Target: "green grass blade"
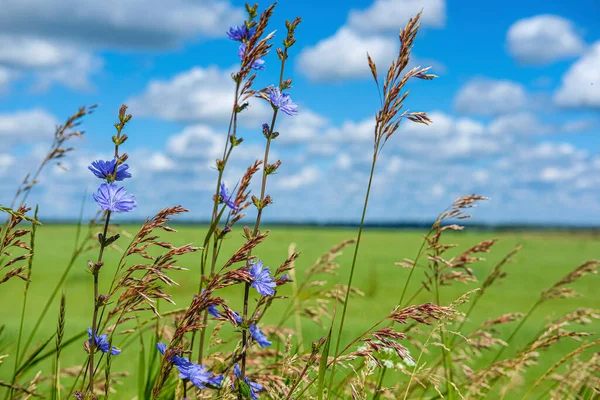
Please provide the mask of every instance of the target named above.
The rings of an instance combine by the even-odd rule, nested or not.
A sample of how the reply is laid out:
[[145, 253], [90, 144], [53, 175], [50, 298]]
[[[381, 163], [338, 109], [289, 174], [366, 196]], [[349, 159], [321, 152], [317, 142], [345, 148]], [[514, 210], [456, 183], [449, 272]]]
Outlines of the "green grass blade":
[[[325, 377], [328, 366], [328, 360], [332, 335], [333, 328], [336, 316], [336, 308], [334, 305], [334, 309], [331, 323], [326, 341], [321, 355], [321, 359], [319, 364], [318, 379], [318, 399], [321, 400], [323, 399], [323, 392], [325, 384]], [[337, 305], [337, 300], [335, 304]]]
[[[44, 344], [33, 353], [17, 371], [17, 375], [20, 375], [22, 371], [24, 371], [43, 361], [56, 353], [56, 348], [41, 355], [39, 354], [48, 344], [54, 337], [56, 335], [52, 335]], [[61, 343], [61, 350], [62, 350], [87, 335], [87, 330], [76, 335]]]
[[145, 398], [145, 388], [147, 380], [146, 379], [146, 369], [147, 371], [146, 365], [145, 348], [143, 338], [143, 330], [139, 329], [139, 325], [138, 323], [140, 347], [139, 349], [138, 368], [138, 398], [141, 399]]
[[[55, 337], [56, 333], [53, 333], [51, 336], [36, 349], [35, 349], [25, 361], [17, 370], [15, 376], [16, 377], [20, 375], [25, 372], [34, 365], [42, 359], [36, 361], [36, 357], [40, 354]], [[53, 355], [56, 351], [55, 349], [48, 353], [48, 357], [49, 355]]]
[[318, 379], [318, 399], [321, 400], [323, 399], [323, 392], [325, 384], [325, 375], [326, 373], [330, 348], [332, 332], [332, 326], [329, 330], [326, 342], [322, 353], [320, 362], [319, 366]]

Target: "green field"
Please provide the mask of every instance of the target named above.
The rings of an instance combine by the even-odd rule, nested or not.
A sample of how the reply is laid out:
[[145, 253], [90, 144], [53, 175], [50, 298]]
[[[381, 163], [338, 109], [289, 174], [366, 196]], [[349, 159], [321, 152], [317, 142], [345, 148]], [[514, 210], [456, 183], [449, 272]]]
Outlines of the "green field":
[[[582, 233], [534, 232], [476, 232], [447, 233], [444, 243], [457, 243], [462, 250], [485, 239], [498, 238], [499, 242], [485, 260], [475, 264], [473, 268], [476, 276], [483, 281], [489, 270], [517, 244], [523, 244], [523, 249], [505, 269], [509, 275], [484, 296], [466, 328], [477, 326], [482, 322], [505, 313], [526, 312], [536, 300], [540, 293], [585, 260], [598, 258], [600, 254], [600, 237]], [[349, 306], [345, 335], [347, 339], [355, 337], [392, 309], [397, 303], [409, 271], [393, 264], [405, 258], [414, 258], [422, 240], [423, 232], [365, 229], [354, 282], [366, 294], [362, 298], [354, 297]], [[71, 256], [75, 232], [74, 225], [45, 225], [38, 229], [34, 265], [24, 330], [29, 332]], [[256, 254], [268, 265], [275, 268], [287, 257], [288, 245], [294, 241], [301, 256], [297, 263], [299, 280], [303, 271], [332, 246], [356, 235], [356, 229], [296, 228], [275, 227], [265, 242], [258, 247]], [[71, 272], [64, 288], [67, 299], [66, 338], [90, 326], [92, 306], [92, 277], [87, 271], [86, 261], [97, 257], [97, 251], [91, 251], [80, 258]], [[573, 286], [583, 297], [549, 301], [540, 307], [515, 341], [517, 347], [526, 343], [551, 319], [580, 307], [597, 307], [600, 303], [599, 276], [586, 276]], [[0, 324], [7, 325], [1, 345], [9, 345], [0, 353], [12, 353], [17, 339], [24, 283], [16, 278], [0, 287]], [[198, 261], [200, 253], [183, 258], [181, 265], [190, 271], [171, 274], [181, 286], [169, 289], [178, 307], [185, 307], [197, 289], [199, 276]], [[550, 364], [577, 346], [576, 342], [563, 342], [543, 353], [541, 365], [533, 367], [526, 376], [530, 379], [541, 375]], [[205, 227], [181, 226], [178, 233], [160, 234], [177, 245], [193, 242], [198, 245], [205, 232]], [[113, 362], [113, 371], [136, 371], [135, 347], [128, 347]], [[105, 256], [105, 265], [101, 275], [101, 294], [105, 290], [119, 256], [118, 251], [110, 249]], [[63, 352], [61, 364], [65, 367], [80, 364], [86, 356], [79, 342]], [[57, 298], [37, 337], [41, 341], [54, 333], [59, 303]], [[478, 285], [458, 284], [444, 288], [442, 302], [448, 303]], [[331, 278], [332, 283], [347, 281], [352, 252], [349, 246], [340, 259], [339, 275]], [[309, 342], [327, 334], [322, 328], [307, 320], [303, 327], [304, 341]], [[239, 229], [228, 236], [221, 254], [231, 254], [243, 241]], [[225, 295], [234, 309], [240, 309], [243, 289], [237, 286], [227, 290]], [[135, 396], [135, 376], [130, 376], [120, 389], [119, 400]], [[0, 367], [0, 379], [6, 380], [12, 371], [13, 361], [9, 356]], [[276, 323], [283, 305], [272, 308], [265, 323]], [[416, 270], [409, 294], [416, 290], [423, 275], [422, 270]], [[418, 303], [432, 301], [432, 296], [424, 291], [413, 302]], [[43, 374], [50, 374], [50, 364], [42, 364]], [[514, 324], [502, 327], [505, 338]], [[123, 230], [134, 232], [137, 227], [124, 225]], [[598, 331], [600, 324], [594, 323], [589, 331]], [[126, 238], [121, 238], [118, 244], [124, 247]], [[395, 375], [389, 374], [387, 378], [391, 383]], [[287, 286], [283, 294], [290, 294]], [[161, 311], [171, 308], [163, 305]]]

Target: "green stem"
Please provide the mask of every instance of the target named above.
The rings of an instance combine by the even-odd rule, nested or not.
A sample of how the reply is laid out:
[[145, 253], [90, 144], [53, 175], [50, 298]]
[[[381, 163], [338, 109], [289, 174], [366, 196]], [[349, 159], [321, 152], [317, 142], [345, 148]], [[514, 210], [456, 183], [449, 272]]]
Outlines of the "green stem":
[[377, 400], [380, 398], [382, 385], [383, 384], [383, 380], [387, 369], [386, 368], [382, 368], [380, 373], [377, 385], [373, 399], [373, 400]]
[[[446, 389], [449, 399], [452, 400], [454, 397], [454, 393], [453, 388], [451, 384], [452, 380], [452, 366], [451, 355], [447, 354], [445, 337], [444, 333], [444, 329], [443, 324], [440, 328], [440, 336], [442, 344], [441, 350], [442, 352], [442, 359], [444, 367], [444, 371], [446, 382]], [[435, 292], [436, 302], [438, 306], [441, 306], [440, 298], [440, 294], [439, 281], [440, 279], [438, 271], [437, 261], [434, 266], [435, 270]]]
[[[13, 373], [13, 379], [11, 387], [9, 392], [9, 396], [12, 396], [13, 390], [13, 386], [16, 381], [17, 371], [18, 370], [22, 336], [28, 296], [28, 291], [30, 286], [31, 280], [33, 261], [34, 254], [35, 236], [37, 225], [32, 223], [32, 229], [31, 233], [30, 240], [31, 255], [28, 260], [28, 268], [27, 281], [25, 285], [23, 302], [21, 315], [20, 320], [20, 325], [17, 343], [17, 348]], [[38, 207], [36, 207], [34, 215], [34, 220], [35, 218], [37, 221]]]
[[368, 185], [364, 203], [355, 249], [345, 296], [341, 320], [336, 343], [336, 348], [335, 352], [336, 354], [332, 368], [331, 378], [329, 383], [328, 398], [330, 396], [335, 374], [337, 357], [337, 354], [339, 350], [342, 336], [349, 297], [359, 249], [362, 235], [369, 197], [373, 179], [377, 158], [377, 154], [374, 153], [370, 172]]
[[507, 346], [502, 346], [492, 361], [491, 364], [495, 363], [500, 357], [508, 346], [513, 338], [514, 338], [532, 314], [543, 301], [543, 297], [540, 297], [527, 313], [521, 320], [517, 327], [513, 331], [509, 337], [506, 341]]
[[92, 396], [94, 392], [94, 354], [96, 350], [96, 343], [95, 338], [98, 334], [97, 329], [97, 322], [99, 305], [98, 301], [99, 295], [99, 271], [100, 267], [99, 265], [102, 261], [103, 254], [107, 237], [108, 228], [110, 220], [111, 212], [107, 210], [103, 233], [102, 241], [101, 243], [97, 262], [93, 272], [94, 282], [94, 296], [93, 315], [91, 331], [92, 335], [89, 348], [89, 365], [90, 383], [89, 385]]
[[[265, 198], [267, 178], [268, 177], [267, 170], [268, 160], [272, 136], [278, 112], [278, 109], [274, 109], [273, 115], [266, 144], [263, 162], [263, 174], [261, 186], [260, 201], [263, 202]], [[250, 283], [245, 283], [243, 309], [243, 321], [246, 322], [248, 314], [248, 307]], [[241, 379], [245, 379], [246, 363], [246, 357], [247, 351], [246, 346], [244, 346], [241, 355]], [[257, 215], [254, 228], [252, 234], [253, 238], [257, 234], [259, 229], [261, 220], [263, 207], [262, 206], [257, 209]], [[247, 341], [247, 335], [248, 329], [244, 327], [242, 329], [242, 343], [245, 344]]]
[[410, 282], [417, 264], [419, 259], [420, 258], [425, 247], [425, 245], [428, 241], [427, 239], [435, 227], [435, 223], [430, 229], [422, 242], [417, 254], [410, 269], [409, 275], [406, 280], [403, 289], [402, 293], [398, 302], [398, 305], [402, 305], [405, 296]]
[[[539, 305], [543, 303], [544, 299], [541, 295], [540, 297], [532, 306], [525, 316], [521, 320], [517, 327], [513, 331], [509, 337], [506, 341], [506, 346], [502, 346], [493, 359], [490, 364], [491, 365], [498, 361], [498, 360], [503, 353], [506, 347], [508, 347], [511, 341], [517, 334], [524, 325], [529, 318]], [[495, 386], [499, 379], [495, 379], [494, 381], [489, 383], [488, 392]], [[465, 397], [469, 398], [471, 394], [470, 390]]]
[[532, 393], [535, 388], [541, 384], [543, 380], [547, 378], [554, 370], [571, 358], [580, 353], [586, 349], [593, 346], [600, 344], [600, 339], [593, 342], [588, 343], [574, 350], [566, 355], [557, 362], [550, 367], [529, 389], [525, 394], [522, 399], [525, 400]]

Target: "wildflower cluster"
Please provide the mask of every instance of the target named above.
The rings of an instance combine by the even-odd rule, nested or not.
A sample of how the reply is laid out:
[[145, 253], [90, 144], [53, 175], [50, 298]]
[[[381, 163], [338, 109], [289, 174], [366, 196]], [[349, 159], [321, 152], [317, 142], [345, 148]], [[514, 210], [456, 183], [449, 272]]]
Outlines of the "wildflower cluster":
[[[55, 338], [55, 351], [47, 351], [51, 340], [36, 348], [30, 346], [53, 298], [53, 294], [29, 338], [22, 342], [19, 334], [12, 381], [0, 380], [0, 389], [8, 389], [7, 399], [39, 397], [91, 400], [117, 392], [115, 399], [129, 396], [116, 390], [127, 371], [113, 371], [112, 357], [124, 353], [129, 360], [117, 359], [116, 369], [135, 356], [138, 362], [137, 399], [217, 399], [234, 400], [329, 398], [485, 398], [494, 396], [494, 385], [501, 386], [501, 398], [523, 381], [519, 375], [541, 358], [541, 352], [566, 338], [583, 341], [592, 334], [566, 328], [600, 321], [599, 311], [584, 307], [550, 321], [530, 342], [506, 359], [500, 358], [527, 321], [541, 304], [576, 296], [575, 283], [600, 271], [600, 260], [586, 261], [542, 292], [527, 314], [513, 312], [493, 317], [469, 332], [471, 311], [487, 290], [506, 275], [502, 267], [520, 250], [518, 246], [490, 270], [488, 278], [479, 285], [477, 266], [498, 240], [486, 240], [458, 252], [441, 237], [446, 231], [460, 231], [464, 227], [447, 222], [469, 217], [464, 212], [486, 198], [474, 195], [460, 197], [433, 222], [415, 259], [396, 263], [409, 271], [388, 312], [357, 337], [349, 338], [344, 322], [354, 295], [365, 295], [352, 285], [376, 163], [385, 143], [394, 135], [403, 119], [427, 125], [430, 121], [425, 112], [401, 112], [408, 94], [403, 89], [410, 78], [433, 80], [426, 67], [404, 72], [419, 25], [420, 13], [400, 33], [400, 49], [380, 84], [375, 62], [366, 57], [381, 96], [381, 108], [375, 117], [372, 162], [358, 235], [332, 247], [300, 274], [295, 267], [299, 255], [293, 243], [288, 249], [287, 258], [275, 269], [260, 246], [271, 234], [261, 223], [264, 212], [274, 201], [268, 191], [269, 178], [283, 164], [272, 159], [279, 118], [295, 117], [300, 110], [289, 94], [293, 81], [283, 75], [300, 17], [285, 23], [287, 32], [275, 54], [281, 62], [274, 84], [255, 90], [255, 78], [266, 69], [274, 33], [266, 32], [275, 5], [258, 14], [258, 5], [246, 5], [248, 17], [242, 25], [231, 27], [225, 34], [238, 45], [239, 69], [231, 75], [236, 89], [222, 155], [215, 161], [216, 184], [212, 186], [212, 212], [203, 243], [174, 244], [158, 235], [176, 231], [166, 223], [188, 210], [181, 206], [166, 207], [145, 221], [134, 235], [110, 225], [112, 213], [131, 212], [138, 204], [121, 183], [132, 177], [126, 155], [118, 152], [128, 137], [121, 131], [131, 118], [124, 105], [120, 110], [112, 158], [93, 161], [87, 169], [102, 182], [93, 196], [100, 209], [90, 225], [89, 238], [74, 250], [72, 262], [99, 243], [97, 258], [87, 264], [93, 279], [93, 296], [90, 288], [90, 328], [65, 341], [67, 311], [66, 296], [62, 295]], [[534, 383], [524, 397], [546, 386], [540, 397], [568, 398], [574, 392], [581, 398], [595, 398], [599, 384], [600, 353], [592, 351], [600, 339], [586, 341], [555, 364]], [[15, 277], [26, 281], [21, 327], [25, 318], [34, 249], [37, 215], [25, 216], [29, 209], [23, 204], [16, 208], [0, 207], [10, 218], [0, 230], [0, 270], [11, 268], [0, 276], [0, 285]], [[238, 182], [228, 187], [225, 182], [233, 172], [227, 165], [244, 139], [238, 136], [238, 121], [252, 101], [266, 101], [271, 117], [255, 129], [255, 134], [264, 144], [264, 154], [250, 164]], [[199, 277], [188, 305], [172, 307], [178, 285], [171, 273]], [[86, 112], [83, 108], [58, 131], [49, 161], [70, 152], [61, 143], [80, 132], [67, 133]], [[448, 305], [442, 305], [440, 290], [456, 282], [477, 286]], [[82, 338], [81, 364], [61, 368], [61, 352]], [[39, 365], [54, 364], [52, 373], [23, 382]], [[247, 208], [254, 206], [256, 214], [251, 223], [235, 231]], [[304, 327], [303, 319], [316, 323], [326, 335], [315, 338], [302, 337], [317, 330]], [[106, 269], [104, 255], [110, 248], [121, 253], [118, 261]], [[234, 235], [243, 242], [232, 253], [226, 254], [226, 239]], [[322, 278], [349, 271], [347, 285]], [[341, 265], [342, 250], [352, 245], [352, 264]], [[497, 328], [521, 320], [506, 339]], [[417, 265], [425, 272], [420, 285], [411, 280]], [[485, 352], [497, 351], [490, 364], [483, 365]], [[128, 235], [131, 243], [117, 247], [112, 244]], [[282, 304], [288, 306], [273, 320], [273, 311]], [[258, 190], [251, 194], [251, 180], [259, 178]], [[70, 266], [53, 292], [59, 293]], [[458, 308], [468, 301], [471, 307], [463, 314]], [[25, 185], [20, 192], [25, 199], [30, 187]], [[29, 230], [20, 225], [24, 220], [33, 223]], [[420, 306], [412, 301], [428, 295]], [[564, 377], [553, 372], [562, 365]], [[52, 355], [53, 363], [40, 362]], [[336, 377], [336, 368], [347, 373]], [[66, 375], [69, 385], [60, 379]]]

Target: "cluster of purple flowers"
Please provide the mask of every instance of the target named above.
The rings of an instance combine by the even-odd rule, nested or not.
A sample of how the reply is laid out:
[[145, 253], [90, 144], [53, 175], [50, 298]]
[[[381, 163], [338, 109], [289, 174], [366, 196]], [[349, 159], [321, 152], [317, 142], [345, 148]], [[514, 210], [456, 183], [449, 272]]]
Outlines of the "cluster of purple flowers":
[[121, 353], [121, 350], [114, 346], [111, 347], [106, 334], [104, 334], [99, 336], [92, 333], [92, 329], [88, 327], [88, 337], [90, 338], [88, 341], [91, 345], [92, 337], [94, 338], [94, 342], [95, 348], [99, 350], [104, 353], [108, 353], [110, 348], [110, 355], [117, 355]]
[[[179, 376], [181, 379], [188, 380], [198, 388], [203, 389], [211, 386], [219, 388], [221, 385], [224, 378], [222, 375], [216, 375], [207, 371], [206, 367], [203, 365], [196, 364], [183, 357], [175, 355], [171, 359], [170, 361], [180, 372]], [[163, 356], [166, 350], [166, 345], [163, 343], [158, 343], [157, 348]]]
[[99, 186], [97, 193], [93, 194], [93, 198], [103, 210], [114, 212], [131, 212], [137, 205], [134, 196], [126, 192], [125, 188], [117, 185], [114, 181], [121, 181], [132, 176], [128, 171], [129, 167], [127, 164], [121, 164], [117, 166], [118, 159], [116, 158], [110, 161], [98, 160], [93, 162], [88, 168], [95, 176], [106, 181]]

